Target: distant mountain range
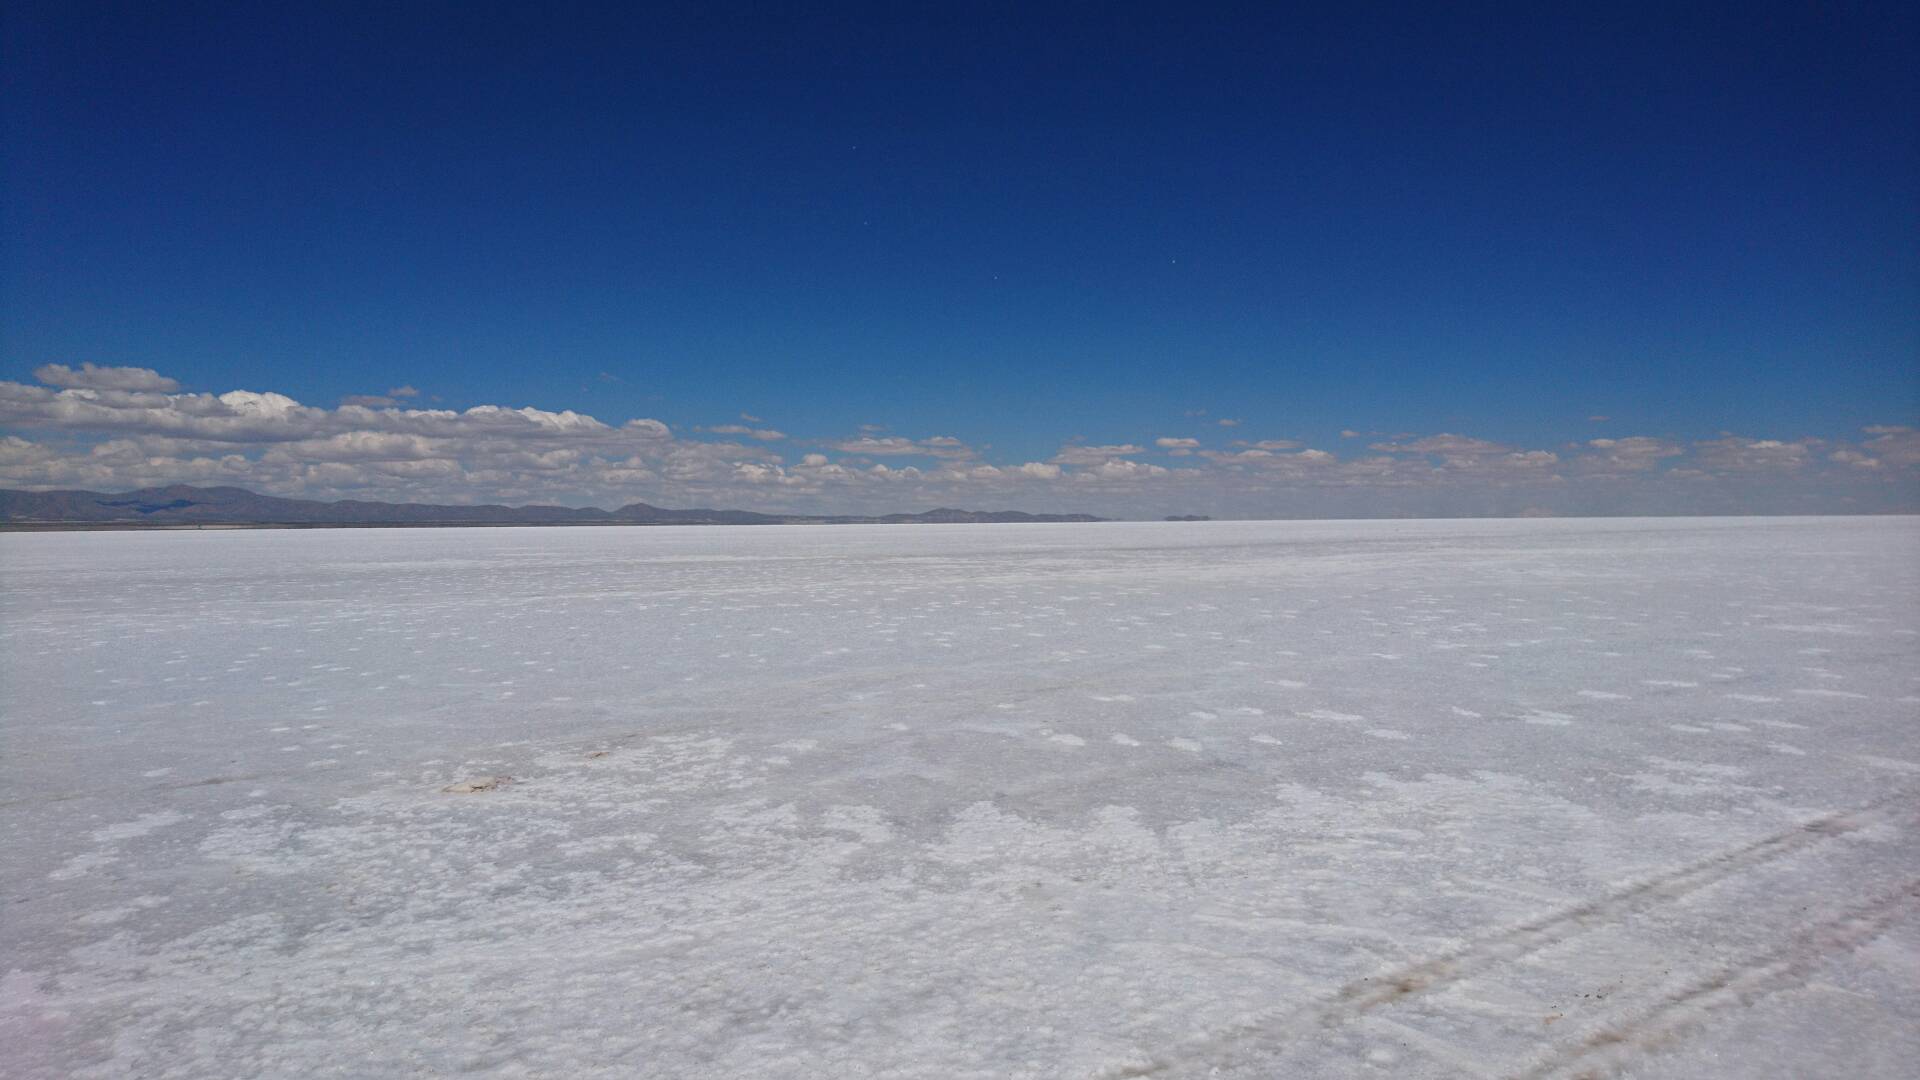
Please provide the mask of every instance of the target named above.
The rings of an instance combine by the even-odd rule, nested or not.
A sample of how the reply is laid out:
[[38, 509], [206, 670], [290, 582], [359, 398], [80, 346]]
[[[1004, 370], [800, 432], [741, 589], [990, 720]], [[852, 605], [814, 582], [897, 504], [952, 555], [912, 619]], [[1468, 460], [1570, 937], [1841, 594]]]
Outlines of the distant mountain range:
[[614, 510], [539, 505], [516, 507], [493, 504], [468, 506], [345, 500], [332, 502], [264, 496], [241, 488], [176, 485], [111, 494], [87, 491], [29, 491], [0, 489], [0, 528], [98, 528], [212, 526], [275, 527], [554, 525], [951, 524], [955, 523], [1097, 522], [1105, 519], [1083, 514], [1032, 514], [1015, 511], [935, 510], [874, 516], [821, 516], [766, 514], [738, 510], [666, 509], [636, 502]]

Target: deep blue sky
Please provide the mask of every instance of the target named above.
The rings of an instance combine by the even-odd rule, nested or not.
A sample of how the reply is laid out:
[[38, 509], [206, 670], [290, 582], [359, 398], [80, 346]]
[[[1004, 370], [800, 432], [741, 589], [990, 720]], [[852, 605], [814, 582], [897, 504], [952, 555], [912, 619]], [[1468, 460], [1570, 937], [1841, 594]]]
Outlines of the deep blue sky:
[[1420, 13], [1386, 6], [1336, 14], [1109, 5], [840, 9], [799, 14], [800, 5], [516, 5], [164, 5], [13, 2], [6, 17], [3, 378], [79, 360], [156, 368], [197, 390], [272, 389], [318, 405], [407, 382], [453, 406], [490, 402], [711, 425], [748, 410], [796, 435], [827, 438], [873, 421], [916, 435], [954, 433], [1010, 459], [1045, 455], [1073, 434], [1103, 442], [1185, 432], [1187, 409], [1246, 419], [1264, 435], [1328, 439], [1342, 427], [1472, 433], [1535, 445], [1593, 435], [1595, 412], [1632, 432], [1833, 437], [1867, 424], [1910, 423], [1920, 405], [1920, 86], [1912, 5], [1536, 13], [1529, 4]]

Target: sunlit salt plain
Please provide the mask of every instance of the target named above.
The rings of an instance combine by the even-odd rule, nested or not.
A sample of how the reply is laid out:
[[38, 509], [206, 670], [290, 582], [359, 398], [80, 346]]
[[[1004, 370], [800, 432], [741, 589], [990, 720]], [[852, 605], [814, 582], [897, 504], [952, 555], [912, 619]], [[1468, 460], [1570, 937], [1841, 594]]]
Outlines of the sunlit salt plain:
[[[1859, 518], [47, 534], [0, 536], [4, 904], [0, 915], [0, 1074], [31, 1077], [586, 1076], [708, 1077], [1913, 1076], [1920, 1036], [1920, 520]], [[513, 779], [491, 791], [442, 790], [494, 775]]]

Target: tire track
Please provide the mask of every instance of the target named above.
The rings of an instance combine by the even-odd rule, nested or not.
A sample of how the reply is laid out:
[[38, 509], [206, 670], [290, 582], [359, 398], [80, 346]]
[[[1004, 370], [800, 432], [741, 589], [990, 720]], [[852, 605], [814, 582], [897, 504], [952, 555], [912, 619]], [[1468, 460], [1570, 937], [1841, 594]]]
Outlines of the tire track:
[[1182, 1050], [1107, 1075], [1114, 1078], [1157, 1076], [1177, 1068], [1219, 1068], [1233, 1065], [1260, 1046], [1288, 1041], [1353, 1021], [1369, 1013], [1519, 959], [1596, 928], [1651, 910], [1744, 872], [1867, 827], [1903, 817], [1896, 808], [1917, 805], [1914, 793], [1901, 792], [1854, 809], [1821, 816], [1789, 829], [1644, 880], [1607, 895], [1531, 920], [1436, 957], [1390, 972], [1349, 982], [1329, 997], [1292, 1009], [1260, 1014], [1186, 1045]]
[[1563, 1076], [1590, 1078], [1614, 1074], [1634, 1056], [1678, 1040], [1689, 1029], [1705, 1021], [1710, 1014], [1748, 1004], [1765, 995], [1804, 983], [1820, 961], [1865, 945], [1903, 917], [1920, 910], [1920, 878], [1872, 902], [1808, 928], [1778, 949], [1747, 958], [1664, 998], [1629, 1019], [1599, 1024], [1581, 1041], [1516, 1075], [1514, 1080], [1542, 1080]]

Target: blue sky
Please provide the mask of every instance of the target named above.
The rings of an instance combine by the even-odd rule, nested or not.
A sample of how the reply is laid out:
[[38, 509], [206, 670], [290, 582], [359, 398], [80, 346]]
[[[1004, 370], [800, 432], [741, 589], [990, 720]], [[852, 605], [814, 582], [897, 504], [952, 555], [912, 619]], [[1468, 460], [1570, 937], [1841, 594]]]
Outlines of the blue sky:
[[[1443, 472], [1446, 453], [1377, 449], [1445, 435], [1573, 462], [1594, 439], [1648, 438], [1683, 448], [1644, 472], [1657, 479], [1726, 437], [1804, 447], [1787, 473], [1635, 502], [1406, 471], [1371, 492], [1353, 478], [1328, 512], [1885, 508], [1917, 504], [1905, 449], [1862, 449], [1920, 414], [1920, 96], [1915, 15], [1895, 5], [1613, 9], [1569, 16], [1496, 6], [1447, 11], [984, 5], [944, 9], [558, 5], [477, 14], [474, 5], [170, 6], [18, 3], [6, 14], [0, 376], [21, 389], [0, 419], [18, 461], [0, 483], [46, 487], [229, 477], [286, 493], [600, 502], [705, 498], [823, 510], [882, 501], [1090, 502], [1114, 512], [1289, 513], [1299, 491], [1234, 482], [1207, 453], [1322, 451], [1343, 465], [1401, 453]], [[658, 422], [719, 471], [689, 487], [648, 458], [614, 479], [496, 469], [465, 444], [394, 444], [395, 461], [452, 460], [461, 477], [377, 468], [301, 473], [288, 447], [308, 446], [310, 464], [344, 464], [314, 440], [363, 429], [432, 440], [400, 419], [333, 418], [211, 447], [175, 424], [46, 405], [39, 368], [150, 369], [181, 393], [270, 392], [321, 410], [354, 396], [388, 396], [399, 411], [497, 407]], [[875, 491], [791, 480], [809, 452], [837, 467], [1062, 464], [1069, 445], [1143, 448], [1108, 460], [1216, 470], [1130, 493], [896, 485]], [[967, 457], [848, 452], [863, 427], [899, 439], [958, 439]], [[627, 448], [594, 443], [575, 464], [627, 462]], [[704, 429], [734, 424], [783, 433], [779, 441]]]

